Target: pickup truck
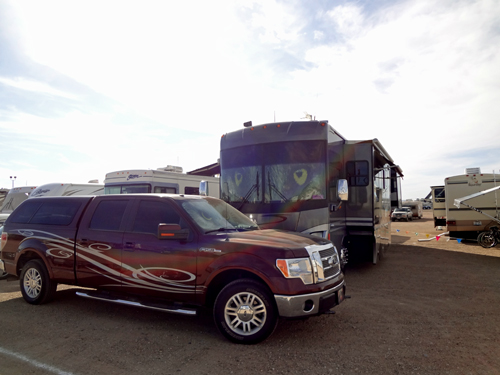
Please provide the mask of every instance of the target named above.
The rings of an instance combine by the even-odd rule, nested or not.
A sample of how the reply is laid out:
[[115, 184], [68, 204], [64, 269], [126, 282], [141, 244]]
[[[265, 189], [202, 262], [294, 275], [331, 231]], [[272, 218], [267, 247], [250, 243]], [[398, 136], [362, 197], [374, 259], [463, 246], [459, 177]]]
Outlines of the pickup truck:
[[246, 344], [257, 343], [272, 335], [279, 318], [304, 318], [328, 312], [345, 299], [345, 282], [342, 270], [343, 262], [332, 243], [323, 238], [276, 230], [262, 230], [246, 216], [219, 199], [208, 197], [161, 194], [114, 195], [58, 197], [43, 197], [25, 200], [7, 219], [1, 237], [0, 270], [19, 278], [22, 295], [26, 302], [36, 305], [47, 302], [54, 297], [58, 282], [92, 289], [76, 289], [77, 296], [195, 316], [201, 308], [211, 308], [217, 329], [230, 341]]

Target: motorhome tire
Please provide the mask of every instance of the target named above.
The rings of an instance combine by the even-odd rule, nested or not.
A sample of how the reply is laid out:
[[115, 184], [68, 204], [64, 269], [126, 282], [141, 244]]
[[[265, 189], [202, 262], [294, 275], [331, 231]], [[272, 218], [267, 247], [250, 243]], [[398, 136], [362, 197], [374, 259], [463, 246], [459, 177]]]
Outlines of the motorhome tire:
[[271, 294], [262, 284], [256, 281], [247, 279], [233, 281], [223, 288], [217, 297], [214, 307], [214, 317], [215, 323], [220, 332], [228, 339], [233, 342], [245, 344], [254, 344], [262, 341], [269, 337], [274, 331], [277, 325], [278, 319], [277, 307]]
[[20, 285], [22, 294], [25, 301], [31, 304], [36, 305], [48, 302], [54, 297], [57, 287], [57, 283], [50, 279], [48, 272], [42, 260], [38, 259], [34, 259], [27, 262], [22, 269], [20, 277]]

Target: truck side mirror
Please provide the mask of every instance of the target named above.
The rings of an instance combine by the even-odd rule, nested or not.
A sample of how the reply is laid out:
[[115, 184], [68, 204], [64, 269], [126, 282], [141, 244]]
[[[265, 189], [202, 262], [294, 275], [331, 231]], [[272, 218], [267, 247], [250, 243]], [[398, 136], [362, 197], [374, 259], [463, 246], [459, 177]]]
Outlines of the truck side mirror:
[[157, 238], [163, 240], [187, 240], [189, 235], [188, 229], [181, 229], [181, 226], [178, 224], [170, 224], [160, 223], [158, 226], [158, 233]]
[[208, 185], [208, 181], [202, 180], [199, 185], [199, 194], [203, 196], [208, 196], [208, 189], [209, 189]]

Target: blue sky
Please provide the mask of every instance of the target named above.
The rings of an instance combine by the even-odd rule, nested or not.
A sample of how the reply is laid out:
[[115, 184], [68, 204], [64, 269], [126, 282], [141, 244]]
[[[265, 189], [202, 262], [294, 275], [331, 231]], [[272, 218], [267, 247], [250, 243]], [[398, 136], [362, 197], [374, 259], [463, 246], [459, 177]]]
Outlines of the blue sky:
[[12, 187], [10, 176], [17, 176], [14, 186], [37, 185], [53, 182], [86, 182], [92, 179], [104, 180], [105, 173], [126, 169], [154, 169], [171, 164], [192, 170], [217, 161], [221, 134], [238, 129], [250, 119], [254, 124], [301, 119], [307, 113], [328, 121], [341, 134], [350, 140], [378, 138], [404, 172], [403, 198], [425, 197], [431, 186], [441, 184], [446, 176], [462, 174], [467, 167], [481, 167], [483, 172], [500, 172], [500, 2], [494, 0], [470, 1], [327, 1], [226, 0], [177, 2], [165, 1], [14, 1], [0, 0], [0, 187]]

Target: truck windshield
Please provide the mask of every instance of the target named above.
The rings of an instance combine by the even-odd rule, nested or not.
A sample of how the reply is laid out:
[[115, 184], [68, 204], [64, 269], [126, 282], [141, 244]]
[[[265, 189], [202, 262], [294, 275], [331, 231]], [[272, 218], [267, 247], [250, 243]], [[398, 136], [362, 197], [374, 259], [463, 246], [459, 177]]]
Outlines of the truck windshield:
[[222, 199], [230, 203], [267, 203], [326, 199], [326, 192], [325, 141], [293, 141], [254, 145], [225, 150], [221, 152], [221, 179]]
[[181, 204], [183, 208], [199, 227], [206, 233], [218, 231], [232, 230], [245, 231], [258, 229], [258, 226], [246, 216], [228, 204], [218, 199], [205, 198], [205, 199], [190, 200], [184, 201]]

